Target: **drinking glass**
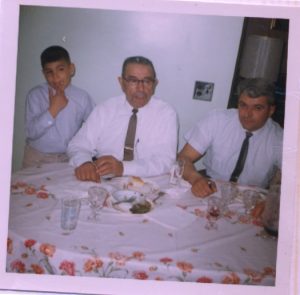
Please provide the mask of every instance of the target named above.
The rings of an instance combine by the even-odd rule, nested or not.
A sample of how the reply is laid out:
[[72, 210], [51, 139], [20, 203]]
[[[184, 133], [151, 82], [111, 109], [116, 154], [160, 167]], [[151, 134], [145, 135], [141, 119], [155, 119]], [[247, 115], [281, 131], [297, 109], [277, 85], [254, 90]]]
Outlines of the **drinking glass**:
[[71, 231], [75, 229], [76, 228], [80, 210], [80, 204], [81, 206], [80, 199], [78, 198], [73, 196], [69, 196], [62, 199], [61, 216], [61, 225], [62, 229], [69, 231]]
[[243, 201], [245, 209], [245, 214], [248, 215], [250, 214], [253, 209], [256, 205], [257, 203], [261, 198], [258, 192], [253, 190], [246, 190], [242, 192], [243, 197]]
[[218, 197], [214, 196], [210, 196], [208, 199], [207, 216], [207, 222], [205, 226], [206, 229], [216, 229], [218, 228], [217, 224], [217, 220], [221, 217], [223, 208], [222, 207], [222, 203]]
[[180, 182], [182, 178], [184, 170], [185, 162], [184, 160], [180, 159], [176, 161], [172, 167], [171, 172], [170, 183], [176, 185], [180, 185]]
[[234, 200], [237, 196], [238, 192], [238, 188], [236, 183], [228, 182], [224, 183], [221, 183], [220, 185], [221, 197], [221, 202], [223, 202], [225, 210], [226, 209], [228, 209], [228, 207]]
[[103, 208], [105, 200], [106, 199], [108, 195], [108, 191], [105, 189], [101, 187], [93, 186], [88, 189], [88, 199], [90, 207], [92, 211], [92, 215], [88, 218], [93, 221], [97, 221], [98, 219], [99, 213], [102, 208]]

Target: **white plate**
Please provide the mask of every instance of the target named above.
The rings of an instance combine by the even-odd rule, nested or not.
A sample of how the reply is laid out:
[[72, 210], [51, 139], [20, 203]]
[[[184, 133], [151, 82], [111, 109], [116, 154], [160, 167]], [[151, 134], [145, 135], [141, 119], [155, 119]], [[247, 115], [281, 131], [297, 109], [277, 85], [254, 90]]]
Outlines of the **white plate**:
[[31, 195], [35, 195], [37, 191], [39, 191], [40, 190], [33, 185], [29, 184], [28, 184], [24, 182], [17, 182], [11, 185], [11, 194], [20, 194]]
[[115, 177], [108, 181], [108, 183], [116, 188], [116, 189], [121, 190], [128, 190], [135, 191], [141, 193], [145, 195], [150, 195], [148, 194], [154, 195], [160, 191], [160, 187], [154, 182], [146, 179], [140, 178], [144, 181], [144, 185], [133, 185], [131, 181], [131, 177]]
[[119, 190], [112, 193], [112, 194], [106, 201], [106, 206], [110, 208], [113, 208], [124, 213], [128, 213], [133, 214], [130, 209], [136, 204], [146, 201], [146, 202], [150, 203], [151, 209], [150, 208], [151, 211], [153, 207], [153, 203], [149, 200], [144, 197], [141, 193], [135, 191], [129, 190]]
[[145, 182], [144, 183], [143, 185], [137, 185], [133, 184], [130, 180], [130, 178], [128, 178], [123, 184], [123, 188], [127, 189], [141, 193], [145, 195], [150, 194], [156, 194], [160, 189], [158, 185], [154, 182], [145, 179], [141, 179]]
[[117, 190], [119, 191], [115, 191], [112, 195], [115, 201], [115, 203], [120, 203], [118, 204], [125, 203], [132, 203], [136, 201], [141, 201], [139, 200], [143, 198], [143, 195], [140, 193], [135, 191], [129, 190]]

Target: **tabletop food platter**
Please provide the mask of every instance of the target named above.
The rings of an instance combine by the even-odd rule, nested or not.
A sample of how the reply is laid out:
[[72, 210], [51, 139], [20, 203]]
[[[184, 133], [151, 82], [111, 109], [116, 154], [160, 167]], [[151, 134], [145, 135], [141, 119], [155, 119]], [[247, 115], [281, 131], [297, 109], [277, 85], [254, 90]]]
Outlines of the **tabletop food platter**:
[[[147, 213], [154, 209], [154, 202], [151, 201], [157, 196], [160, 191], [159, 186], [155, 182], [147, 180], [137, 177], [121, 177], [119, 178], [115, 178], [111, 180], [104, 183], [101, 183], [96, 186], [103, 188], [108, 192], [107, 197], [103, 202], [103, 207], [111, 209], [118, 211], [122, 213], [133, 214], [142, 214]], [[84, 203], [86, 203], [86, 198], [83, 198]]]
[[118, 190], [113, 193], [106, 201], [106, 206], [110, 208], [113, 208], [120, 211], [124, 213], [137, 214], [142, 214], [147, 213], [153, 209], [154, 205], [152, 201], [144, 196], [144, 195], [136, 191], [128, 190]]

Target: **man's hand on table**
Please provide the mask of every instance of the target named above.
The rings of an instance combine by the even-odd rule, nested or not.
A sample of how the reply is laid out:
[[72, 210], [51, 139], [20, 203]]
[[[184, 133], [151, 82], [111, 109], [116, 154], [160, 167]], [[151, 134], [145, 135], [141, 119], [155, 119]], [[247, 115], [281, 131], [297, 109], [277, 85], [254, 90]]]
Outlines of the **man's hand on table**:
[[100, 157], [94, 162], [97, 168], [96, 171], [99, 176], [111, 175], [111, 177], [123, 176], [123, 165], [122, 161], [117, 160], [115, 157], [111, 156], [103, 156], [101, 157]]
[[191, 190], [194, 195], [198, 197], [206, 197], [212, 194], [217, 191], [217, 189], [215, 183], [209, 179], [199, 175], [191, 184], [192, 184], [192, 186]]
[[84, 163], [75, 169], [75, 174], [76, 178], [82, 181], [89, 181], [100, 182], [100, 176], [96, 171], [96, 167], [94, 163], [90, 162], [86, 162]]
[[189, 144], [187, 143], [178, 155], [178, 159], [183, 159], [185, 162], [183, 177], [186, 180], [192, 185], [191, 192], [197, 197], [205, 197], [217, 191], [215, 183], [209, 179], [199, 174], [194, 165], [194, 162], [200, 160], [204, 156], [196, 150]]

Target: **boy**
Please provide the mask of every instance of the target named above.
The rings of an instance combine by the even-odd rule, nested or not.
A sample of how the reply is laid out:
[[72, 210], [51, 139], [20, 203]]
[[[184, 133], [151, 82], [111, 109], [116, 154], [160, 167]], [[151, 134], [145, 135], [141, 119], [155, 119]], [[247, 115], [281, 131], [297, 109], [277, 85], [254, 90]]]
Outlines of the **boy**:
[[26, 99], [25, 119], [26, 137], [26, 144], [24, 152], [23, 164], [23, 168], [39, 165], [43, 163], [60, 162], [67, 162], [68, 158], [66, 153], [66, 149], [69, 141], [75, 134], [89, 115], [95, 104], [87, 92], [72, 85], [71, 80], [75, 72], [75, 66], [71, 61], [68, 52], [62, 46], [50, 46], [43, 51], [41, 55], [41, 62], [43, 74], [47, 82], [37, 86], [30, 90]]

